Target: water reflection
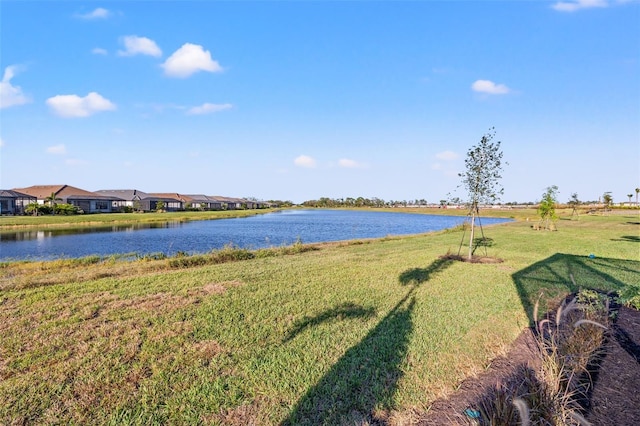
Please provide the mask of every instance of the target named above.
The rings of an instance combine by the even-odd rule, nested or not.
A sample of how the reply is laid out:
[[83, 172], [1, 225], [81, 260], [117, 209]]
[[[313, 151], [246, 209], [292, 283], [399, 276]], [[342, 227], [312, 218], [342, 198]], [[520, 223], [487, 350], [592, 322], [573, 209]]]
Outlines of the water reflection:
[[103, 233], [122, 232], [131, 232], [139, 230], [148, 229], [179, 228], [184, 224], [179, 221], [170, 221], [168, 222], [157, 222], [120, 225], [98, 226], [88, 226], [68, 228], [55, 228], [43, 230], [34, 230], [6, 231], [0, 232], [0, 242], [24, 241], [70, 235]]

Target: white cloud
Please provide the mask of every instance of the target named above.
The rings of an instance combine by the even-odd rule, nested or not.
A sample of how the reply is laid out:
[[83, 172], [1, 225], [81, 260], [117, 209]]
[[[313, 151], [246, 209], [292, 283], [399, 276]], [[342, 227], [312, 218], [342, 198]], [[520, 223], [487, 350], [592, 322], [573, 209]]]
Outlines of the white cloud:
[[186, 111], [186, 115], [201, 115], [206, 114], [213, 113], [230, 109], [234, 106], [231, 104], [226, 103], [224, 104], [220, 104], [204, 103], [203, 105], [191, 108]]
[[120, 37], [120, 41], [125, 45], [125, 50], [119, 50], [117, 55], [122, 56], [149, 55], [149, 56], [158, 57], [162, 56], [162, 52], [161, 50], [154, 41], [146, 37], [139, 37], [135, 35]]
[[2, 80], [0, 83], [0, 109], [28, 103], [31, 101], [22, 91], [21, 87], [12, 85], [10, 81], [15, 75], [19, 68], [18, 66], [12, 65], [5, 68]]
[[164, 69], [166, 75], [172, 77], [185, 78], [199, 71], [216, 72], [220, 72], [223, 70], [217, 61], [212, 60], [210, 51], [204, 50], [202, 46], [189, 43], [185, 43], [182, 47], [177, 50], [161, 65]]
[[110, 11], [104, 8], [99, 7], [92, 11], [87, 13], [81, 14], [77, 14], [75, 15], [77, 18], [89, 20], [100, 19], [105, 19], [109, 18], [112, 14]]
[[440, 160], [448, 161], [452, 161], [457, 159], [458, 158], [458, 154], [452, 151], [447, 150], [436, 154], [436, 158]]
[[310, 168], [315, 168], [316, 166], [316, 160], [309, 156], [303, 155], [301, 155], [294, 159], [294, 164], [299, 167]]
[[109, 52], [105, 49], [103, 48], [99, 48], [97, 47], [93, 49], [92, 48], [91, 53], [98, 55], [107, 55], [108, 53]]
[[511, 90], [504, 84], [497, 84], [489, 80], [476, 80], [472, 85], [472, 90], [477, 92], [489, 94], [505, 94], [510, 93]]
[[360, 168], [364, 167], [364, 165], [354, 160], [348, 159], [343, 158], [338, 160], [338, 165], [343, 168]]
[[609, 4], [607, 0], [574, 0], [570, 1], [560, 1], [550, 6], [555, 10], [563, 12], [573, 12], [581, 9], [594, 8], [600, 8], [607, 7]]
[[66, 153], [66, 148], [64, 144], [61, 144], [57, 145], [51, 146], [46, 149], [46, 152], [57, 155], [64, 154]]
[[46, 100], [47, 104], [57, 116], [66, 118], [87, 117], [101, 111], [116, 110], [116, 105], [96, 92], [92, 92], [83, 98], [77, 95], [57, 95]]

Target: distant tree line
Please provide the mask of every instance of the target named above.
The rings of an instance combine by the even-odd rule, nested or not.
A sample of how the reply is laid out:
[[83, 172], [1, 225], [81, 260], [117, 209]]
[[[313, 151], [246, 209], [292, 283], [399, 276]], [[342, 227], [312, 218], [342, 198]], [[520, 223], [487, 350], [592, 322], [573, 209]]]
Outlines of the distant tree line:
[[376, 197], [371, 198], [359, 197], [355, 198], [351, 197], [341, 198], [335, 198], [321, 197], [320, 199], [304, 201], [301, 206], [308, 207], [376, 207], [380, 208], [385, 207], [396, 207], [400, 206], [405, 207], [419, 207], [429, 205], [425, 199], [406, 200], [398, 201], [392, 200], [386, 201]]

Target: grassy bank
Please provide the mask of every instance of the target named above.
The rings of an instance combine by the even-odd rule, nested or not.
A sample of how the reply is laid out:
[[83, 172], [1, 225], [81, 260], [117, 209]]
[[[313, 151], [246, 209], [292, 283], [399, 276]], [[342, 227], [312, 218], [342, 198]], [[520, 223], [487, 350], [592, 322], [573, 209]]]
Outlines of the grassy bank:
[[14, 216], [0, 216], [0, 230], [13, 230], [17, 228], [46, 227], [103, 226], [118, 224], [145, 223], [173, 221], [182, 222], [196, 220], [206, 220], [243, 217], [275, 211], [271, 210], [243, 210], [171, 212], [159, 213], [155, 212], [149, 213], [119, 213], [76, 215]]
[[372, 422], [375, 418], [399, 425], [425, 411], [434, 399], [454, 390], [463, 377], [482, 371], [490, 359], [501, 353], [531, 320], [534, 302], [543, 294], [542, 303], [549, 306], [574, 289], [570, 273], [579, 287], [621, 291], [638, 290], [640, 275], [638, 215], [582, 216], [579, 221], [560, 219], [557, 232], [533, 231], [525, 220], [494, 226], [484, 231], [495, 241], [488, 253], [505, 261], [497, 264], [470, 264], [440, 259], [448, 251], [456, 252], [462, 231], [445, 231], [426, 235], [308, 246], [237, 256], [246, 260], [217, 263], [213, 261], [194, 266], [171, 259], [125, 262], [103, 259], [3, 264], [0, 270], [0, 423], [79, 424], [335, 424]]

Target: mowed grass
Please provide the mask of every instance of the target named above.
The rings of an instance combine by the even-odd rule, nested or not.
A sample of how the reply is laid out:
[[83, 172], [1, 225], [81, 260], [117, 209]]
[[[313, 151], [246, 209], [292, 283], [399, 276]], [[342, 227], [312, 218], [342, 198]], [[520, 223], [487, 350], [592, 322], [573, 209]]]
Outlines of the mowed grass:
[[471, 264], [441, 259], [448, 251], [456, 252], [463, 233], [459, 230], [417, 236], [317, 245], [307, 250], [282, 250], [246, 260], [184, 268], [171, 267], [171, 259], [128, 262], [100, 259], [85, 261], [21, 262], [0, 265], [0, 424], [365, 424], [377, 421], [403, 425], [425, 413], [434, 399], [452, 392], [464, 378], [482, 371], [493, 357], [500, 355], [531, 320], [532, 308], [539, 296], [547, 308], [573, 290], [571, 275], [579, 287], [621, 291], [640, 286], [640, 216], [631, 214], [611, 216], [581, 216], [580, 220], [559, 220], [557, 232], [532, 231], [531, 222], [521, 221], [485, 228], [485, 234], [494, 240], [488, 254], [505, 260], [496, 264]]

